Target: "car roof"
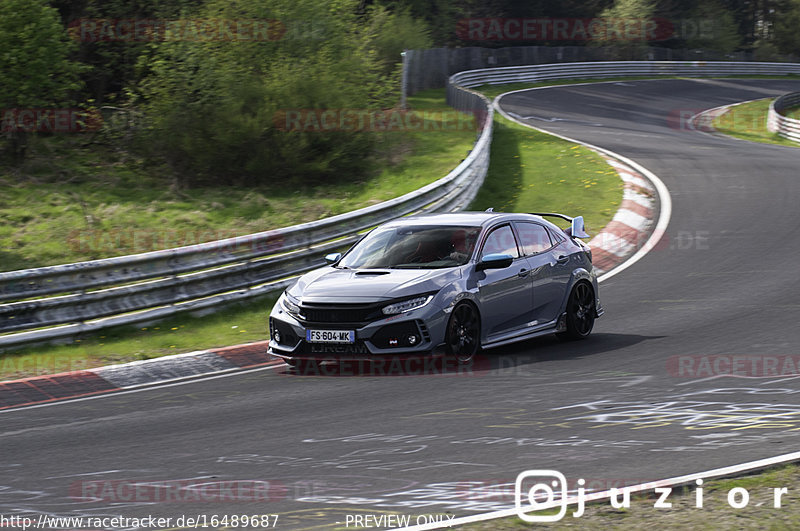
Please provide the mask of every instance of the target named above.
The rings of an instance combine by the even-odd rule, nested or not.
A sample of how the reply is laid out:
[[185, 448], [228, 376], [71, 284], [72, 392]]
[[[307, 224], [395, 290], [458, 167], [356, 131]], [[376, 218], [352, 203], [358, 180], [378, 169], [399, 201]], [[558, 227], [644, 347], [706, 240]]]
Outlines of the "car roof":
[[551, 223], [538, 216], [530, 214], [522, 213], [482, 212], [463, 211], [452, 213], [424, 214], [405, 217], [397, 219], [387, 223], [386, 226], [404, 226], [417, 225], [421, 223], [438, 225], [467, 226], [483, 226], [503, 221], [520, 221], [524, 220], [542, 222], [546, 225], [551, 225]]

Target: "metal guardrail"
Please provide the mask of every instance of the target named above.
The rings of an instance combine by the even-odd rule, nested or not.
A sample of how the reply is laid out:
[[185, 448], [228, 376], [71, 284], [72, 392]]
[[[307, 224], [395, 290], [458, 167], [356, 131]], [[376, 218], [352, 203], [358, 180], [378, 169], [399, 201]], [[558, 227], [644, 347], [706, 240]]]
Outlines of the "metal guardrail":
[[130, 324], [159, 319], [180, 311], [211, 307], [227, 301], [246, 298], [283, 288], [287, 278], [323, 265], [322, 255], [356, 242], [360, 232], [386, 221], [416, 212], [450, 211], [463, 209], [473, 200], [488, 170], [492, 128], [492, 109], [488, 99], [481, 97], [459, 105], [460, 110], [475, 112], [481, 131], [470, 154], [446, 176], [426, 186], [397, 198], [351, 212], [312, 222], [250, 235], [172, 249], [77, 263], [0, 273], [0, 334], [0, 351], [9, 346], [54, 339], [117, 325]]
[[770, 104], [767, 122], [767, 129], [771, 132], [776, 133], [783, 137], [791, 140], [800, 143], [800, 120], [789, 118], [785, 116], [785, 111], [790, 108], [800, 106], [800, 92], [795, 92], [784, 95], [776, 99]]
[[111, 326], [151, 321], [182, 311], [211, 307], [227, 301], [243, 299], [282, 288], [290, 277], [321, 265], [321, 256], [331, 250], [352, 244], [363, 230], [394, 218], [417, 212], [460, 210], [467, 206], [475, 196], [487, 172], [492, 131], [493, 110], [487, 98], [467, 88], [487, 84], [624, 76], [699, 76], [800, 74], [800, 64], [768, 63], [634, 61], [614, 62], [566, 63], [463, 71], [450, 77], [447, 88], [447, 103], [457, 109], [474, 113], [483, 127], [470, 155], [445, 177], [409, 194], [366, 208], [313, 222], [256, 234], [167, 250], [79, 263], [0, 273], [0, 334], [0, 350], [10, 346], [65, 337]]
[[781, 75], [800, 74], [800, 63], [738, 62], [710, 61], [617, 61], [615, 62], [589, 62], [507, 67], [464, 71], [451, 76], [451, 82], [464, 87], [474, 87], [486, 84], [503, 84], [519, 82], [533, 83], [552, 80], [645, 76], [650, 77], [668, 76], [707, 77], [745, 75]]

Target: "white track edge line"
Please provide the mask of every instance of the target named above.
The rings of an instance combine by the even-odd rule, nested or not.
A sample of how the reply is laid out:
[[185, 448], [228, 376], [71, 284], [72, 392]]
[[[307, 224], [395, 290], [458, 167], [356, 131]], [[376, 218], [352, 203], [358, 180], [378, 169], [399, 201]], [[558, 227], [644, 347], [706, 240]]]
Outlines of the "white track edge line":
[[[649, 251], [653, 249], [665, 233], [670, 221], [672, 210], [671, 196], [667, 187], [655, 174], [640, 164], [628, 158], [607, 149], [536, 127], [518, 120], [507, 114], [499, 105], [499, 99], [506, 95], [527, 90], [537, 90], [543, 88], [554, 88], [552, 87], [539, 87], [541, 88], [516, 90], [497, 96], [492, 103], [496, 111], [506, 118], [513, 122], [562, 139], [571, 142], [582, 145], [617, 159], [635, 169], [648, 178], [654, 186], [659, 197], [660, 208], [658, 221], [655, 228], [647, 242], [625, 261], [598, 277], [598, 283], [609, 279], [633, 265], [646, 255]], [[575, 85], [559, 85], [559, 88]]]
[[[551, 87], [540, 87], [533, 89], [524, 89], [513, 91], [499, 95], [494, 99], [492, 104], [496, 111], [506, 118], [513, 122], [536, 130], [598, 151], [623, 162], [647, 177], [654, 186], [659, 196], [660, 207], [658, 221], [654, 230], [647, 242], [632, 256], [609, 271], [604, 273], [598, 278], [598, 283], [606, 280], [633, 265], [653, 249], [665, 232], [671, 218], [672, 206], [671, 198], [668, 188], [656, 175], [643, 166], [628, 158], [606, 149], [539, 128], [520, 121], [508, 115], [499, 105], [500, 98], [508, 94]], [[435, 529], [516, 515], [516, 509], [511, 509], [456, 519], [443, 524], [433, 524], [403, 528], [412, 531], [420, 531], [430, 529]], [[591, 83], [582, 83], [573, 85], [558, 85], [559, 88], [570, 86], [586, 85]], [[800, 451], [796, 455], [796, 459], [800, 459]]]
[[[671, 197], [665, 184], [654, 174], [636, 162], [599, 147], [531, 126], [508, 116], [499, 106], [499, 99], [504, 95], [533, 89], [522, 89], [498, 95], [493, 102], [493, 106], [501, 115], [518, 124], [573, 142], [592, 148], [616, 157], [642, 172], [652, 181], [656, 188], [661, 204], [659, 219], [655, 230], [644, 246], [629, 259], [600, 277], [598, 282], [609, 278], [634, 264], [655, 246], [666, 230], [671, 214]], [[630, 487], [632, 492], [650, 489], [656, 486], [672, 486], [689, 483], [699, 479], [706, 479], [740, 474], [749, 471], [800, 460], [800, 451], [773, 457], [715, 469], [708, 471], [666, 479], [651, 483], [642, 484]], [[516, 508], [453, 519], [445, 523], [414, 526], [403, 528], [403, 531], [423, 531], [513, 516], [517, 514]], [[611, 490], [585, 496], [586, 501], [593, 501], [611, 497]], [[569, 498], [567, 504], [577, 503], [577, 499]], [[691, 123], [698, 116], [701, 112], [689, 119]], [[560, 504], [553, 503], [552, 508]]]
[[13, 406], [9, 408], [0, 410], [0, 414], [8, 413], [77, 402], [112, 397], [141, 392], [155, 390], [200, 382], [204, 382], [215, 379], [241, 375], [266, 370], [270, 370], [285, 367], [285, 364], [279, 364], [240, 370], [201, 378], [197, 378], [185, 379], [181, 381], [175, 381], [163, 385], [155, 384], [137, 388], [125, 388], [121, 390], [115, 389], [89, 396], [74, 398], [70, 398], [43, 403], [17, 407]]
[[[653, 489], [659, 487], [671, 487], [690, 484], [699, 479], [705, 480], [739, 475], [745, 472], [768, 468], [774, 466], [800, 460], [800, 451], [777, 456], [692, 474], [684, 475], [622, 488], [629, 488], [631, 493], [635, 493]], [[500, 510], [488, 513], [457, 518], [444, 522], [419, 525], [401, 528], [405, 531], [420, 531], [436, 529], [500, 518], [515, 516], [517, 512], [516, 508]], [[612, 494], [611, 490], [588, 494], [582, 498], [586, 501], [596, 501], [610, 498]], [[555, 502], [539, 504], [541, 509], [560, 507], [561, 502]], [[569, 497], [564, 505], [571, 505], [579, 502], [578, 497]]]

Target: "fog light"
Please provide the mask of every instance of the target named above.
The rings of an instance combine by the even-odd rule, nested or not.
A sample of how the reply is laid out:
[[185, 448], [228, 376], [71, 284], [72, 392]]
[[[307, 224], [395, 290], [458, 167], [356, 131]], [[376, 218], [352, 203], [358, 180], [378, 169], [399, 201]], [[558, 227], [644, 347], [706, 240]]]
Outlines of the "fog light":
[[411, 346], [415, 345], [418, 341], [418, 337], [417, 336], [412, 334], [407, 337], [407, 341], [410, 346]]
[[282, 342], [281, 341], [281, 336], [280, 332], [276, 330], [273, 335], [273, 339], [278, 343]]

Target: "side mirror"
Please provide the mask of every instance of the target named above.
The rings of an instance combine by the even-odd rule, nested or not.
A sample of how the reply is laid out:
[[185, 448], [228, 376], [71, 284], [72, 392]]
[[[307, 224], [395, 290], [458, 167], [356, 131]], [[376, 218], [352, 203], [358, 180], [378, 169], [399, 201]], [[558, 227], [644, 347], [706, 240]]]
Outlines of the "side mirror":
[[338, 253], [332, 253], [325, 256], [325, 260], [327, 264], [332, 265], [336, 263], [341, 259], [342, 255], [343, 254], [336, 252]]
[[513, 262], [513, 256], [506, 254], [489, 254], [482, 257], [482, 258], [476, 265], [476, 270], [480, 271], [488, 269], [502, 269], [510, 266]]
[[589, 236], [584, 229], [584, 220], [582, 216], [578, 216], [572, 219], [572, 224], [570, 230], [570, 235], [574, 238], [588, 238]]

